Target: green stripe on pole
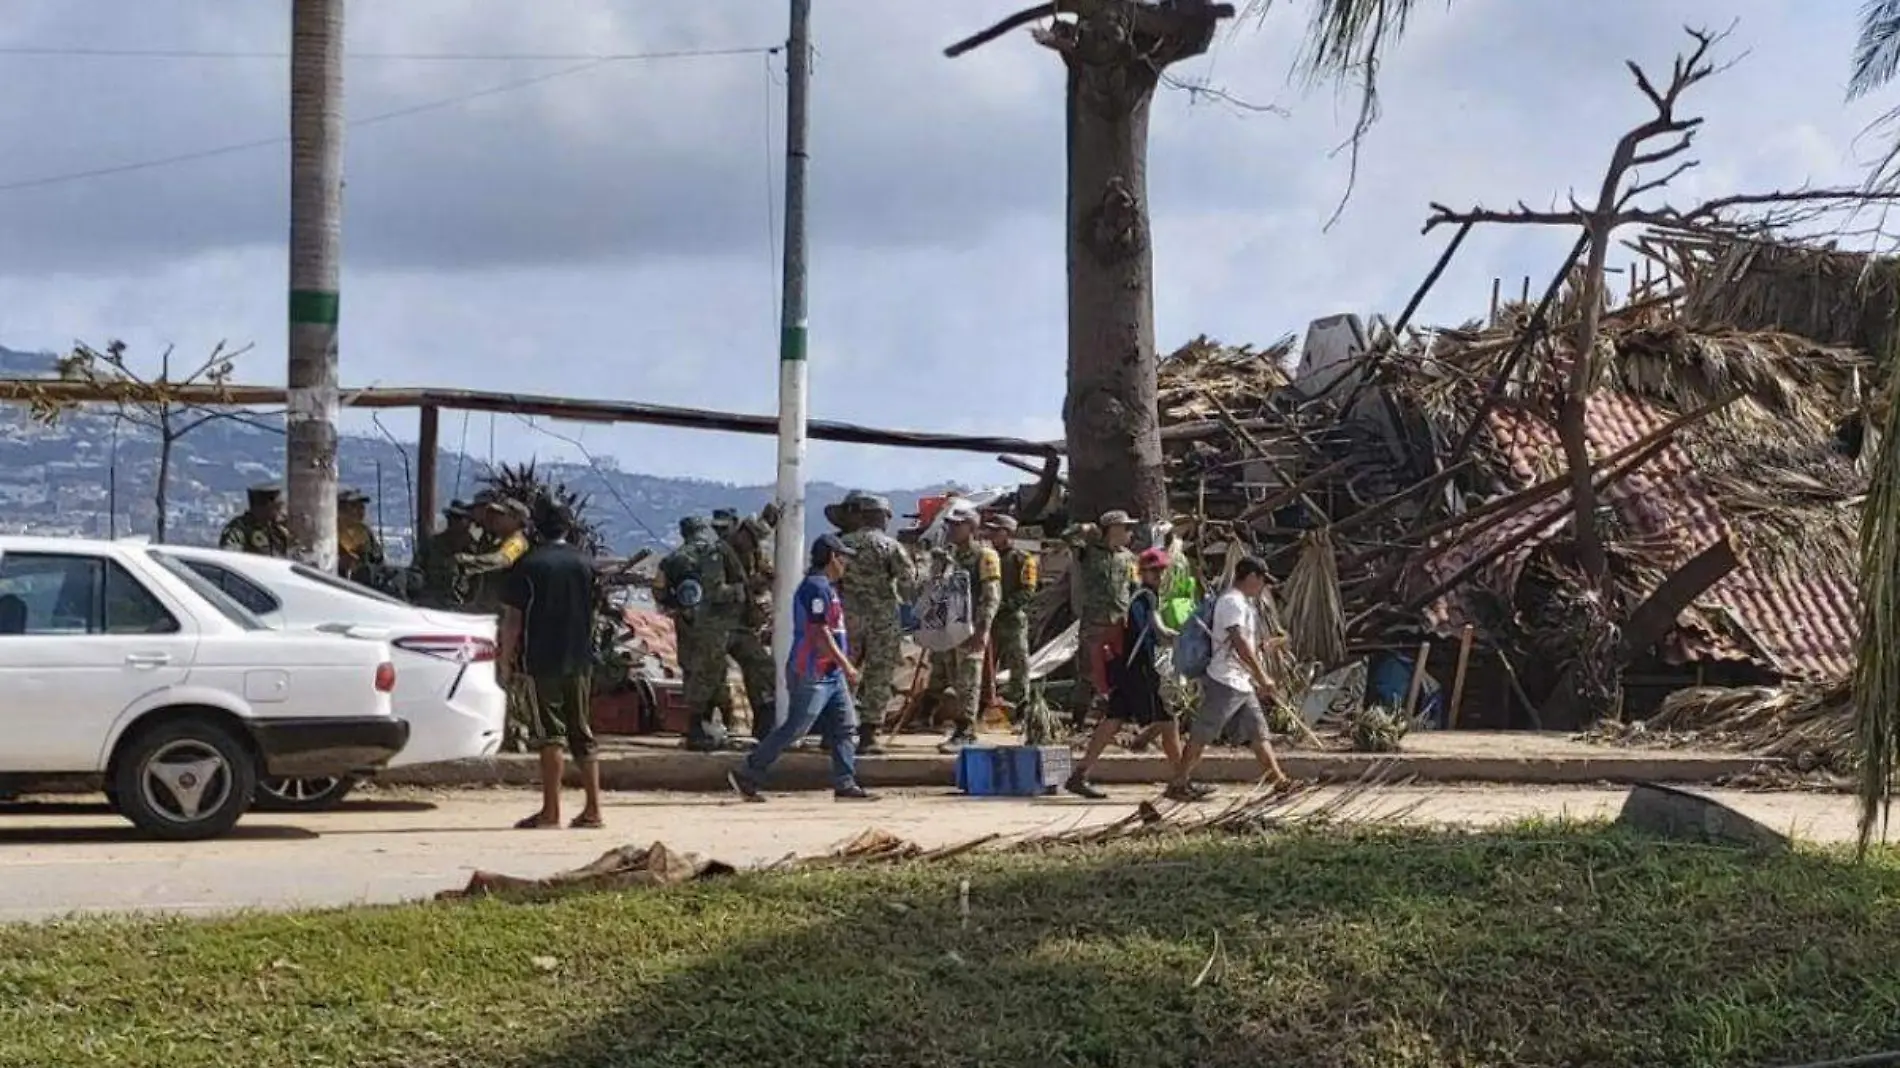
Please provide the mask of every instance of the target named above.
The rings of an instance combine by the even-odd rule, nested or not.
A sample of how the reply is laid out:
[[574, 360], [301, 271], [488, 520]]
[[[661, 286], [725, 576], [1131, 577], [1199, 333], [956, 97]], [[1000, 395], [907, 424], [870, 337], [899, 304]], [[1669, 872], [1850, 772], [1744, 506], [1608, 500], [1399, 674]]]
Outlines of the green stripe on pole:
[[784, 327], [781, 333], [781, 362], [801, 362], [806, 360], [807, 352], [807, 328], [802, 324]]
[[331, 291], [291, 290], [289, 294], [289, 319], [292, 324], [337, 325], [339, 318], [339, 293]]

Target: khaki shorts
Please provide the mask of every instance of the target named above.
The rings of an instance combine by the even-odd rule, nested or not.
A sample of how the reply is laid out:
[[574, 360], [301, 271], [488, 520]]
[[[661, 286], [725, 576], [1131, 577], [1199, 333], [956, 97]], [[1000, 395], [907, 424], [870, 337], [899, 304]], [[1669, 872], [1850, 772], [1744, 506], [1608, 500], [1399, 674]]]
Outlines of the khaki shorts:
[[532, 743], [537, 748], [566, 746], [576, 760], [591, 759], [597, 750], [590, 717], [590, 701], [591, 677], [587, 672], [569, 675], [545, 677], [522, 676], [518, 678]]
[[1238, 744], [1248, 745], [1269, 739], [1269, 730], [1259, 699], [1251, 689], [1243, 691], [1228, 687], [1210, 678], [1203, 678], [1201, 705], [1190, 726], [1190, 740], [1206, 745], [1217, 741], [1231, 724], [1233, 738]]

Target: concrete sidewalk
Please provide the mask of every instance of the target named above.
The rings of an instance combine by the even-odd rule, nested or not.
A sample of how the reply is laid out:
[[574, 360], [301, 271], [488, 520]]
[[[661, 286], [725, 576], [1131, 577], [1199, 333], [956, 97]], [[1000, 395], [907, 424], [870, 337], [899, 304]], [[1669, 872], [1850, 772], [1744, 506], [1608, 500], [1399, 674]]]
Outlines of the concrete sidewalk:
[[[1711, 785], [1776, 761], [1724, 752], [1620, 748], [1592, 745], [1555, 732], [1421, 732], [1408, 736], [1400, 754], [1383, 755], [1286, 749], [1279, 756], [1288, 774], [1309, 781], [1351, 781], [1384, 764], [1393, 780], [1537, 785], [1626, 784], [1643, 781]], [[601, 774], [607, 789], [705, 792], [727, 790], [726, 774], [742, 756], [686, 752], [673, 737], [604, 738]], [[867, 787], [954, 787], [955, 757], [935, 752], [938, 736], [908, 735], [893, 740], [890, 754], [860, 759], [858, 776]], [[533, 784], [537, 776], [535, 756], [508, 754], [493, 758], [392, 770], [380, 779], [391, 784], [440, 787]], [[1167, 761], [1157, 752], [1136, 754], [1113, 748], [1098, 765], [1092, 778], [1104, 784], [1153, 784], [1168, 779]], [[782, 789], [820, 789], [828, 785], [828, 758], [816, 751], [788, 754], [774, 770], [772, 787]], [[1242, 750], [1211, 750], [1197, 773], [1198, 780], [1220, 783], [1253, 782], [1260, 776], [1252, 757]], [[989, 734], [985, 744], [1014, 744], [1009, 735]]]

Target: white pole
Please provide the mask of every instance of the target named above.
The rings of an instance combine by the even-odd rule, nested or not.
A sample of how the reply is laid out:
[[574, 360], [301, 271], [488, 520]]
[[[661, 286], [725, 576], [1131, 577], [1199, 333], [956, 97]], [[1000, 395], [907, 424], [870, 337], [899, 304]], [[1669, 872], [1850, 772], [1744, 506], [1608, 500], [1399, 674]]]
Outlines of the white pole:
[[[807, 97], [810, 73], [810, 0], [790, 0], [790, 26], [787, 54], [788, 77], [784, 260], [781, 320], [777, 493], [780, 515], [775, 532], [775, 615], [772, 646], [775, 665], [788, 661], [793, 633], [793, 599], [804, 572], [805, 488], [804, 465], [807, 435], [807, 323], [805, 198], [808, 126]], [[782, 683], [775, 688], [775, 723], [785, 721], [790, 696]]]

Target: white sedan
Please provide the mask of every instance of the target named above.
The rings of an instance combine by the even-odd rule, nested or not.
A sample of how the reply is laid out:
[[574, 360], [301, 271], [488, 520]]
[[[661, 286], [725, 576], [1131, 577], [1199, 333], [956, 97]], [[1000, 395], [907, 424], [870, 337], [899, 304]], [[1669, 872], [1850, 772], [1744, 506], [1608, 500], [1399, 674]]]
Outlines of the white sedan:
[[[388, 764], [396, 767], [489, 756], [499, 752], [506, 720], [506, 698], [496, 676], [497, 624], [492, 617], [419, 608], [294, 561], [211, 549], [171, 547], [166, 549], [271, 626], [288, 631], [330, 631], [387, 643], [392, 647], [400, 681], [394, 694], [395, 713], [412, 725], [409, 744]], [[337, 805], [355, 784], [349, 777], [321, 777], [305, 779], [269, 778], [259, 785], [259, 806], [280, 810], [315, 809]]]
[[115, 810], [152, 835], [172, 839], [203, 839], [227, 832], [253, 803], [259, 777], [345, 777], [372, 772], [408, 742], [409, 726], [391, 712], [397, 673], [387, 644], [316, 633], [276, 633], [161, 547], [61, 538], [0, 536], [0, 755], [0, 789], [59, 779], [81, 779], [102, 787]]

